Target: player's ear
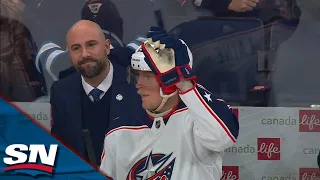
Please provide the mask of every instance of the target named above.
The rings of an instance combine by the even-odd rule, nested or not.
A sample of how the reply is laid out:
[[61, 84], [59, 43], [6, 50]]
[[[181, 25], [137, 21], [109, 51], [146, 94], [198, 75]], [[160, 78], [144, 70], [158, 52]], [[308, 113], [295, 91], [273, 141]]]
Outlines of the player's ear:
[[111, 44], [109, 39], [106, 39], [105, 42], [105, 46], [106, 54], [109, 55], [110, 54], [110, 50]]

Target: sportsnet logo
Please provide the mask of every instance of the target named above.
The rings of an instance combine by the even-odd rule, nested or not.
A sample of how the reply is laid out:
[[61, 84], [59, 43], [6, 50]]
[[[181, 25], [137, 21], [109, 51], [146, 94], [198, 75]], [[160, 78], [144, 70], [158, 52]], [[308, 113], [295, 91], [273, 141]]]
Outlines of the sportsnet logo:
[[223, 166], [222, 169], [222, 176], [221, 180], [239, 180], [239, 166]]
[[280, 138], [258, 138], [258, 150], [257, 152], [258, 160], [280, 160]]
[[[3, 161], [8, 167], [3, 168], [4, 171], [23, 170], [33, 170], [40, 171], [48, 173], [53, 174], [53, 169], [55, 162], [56, 157], [58, 148], [58, 144], [51, 144], [48, 153], [44, 144], [32, 144], [28, 147], [27, 145], [21, 144], [12, 144], [6, 148], [5, 153], [9, 156], [4, 158], [3, 157]], [[39, 158], [41, 163], [37, 162], [38, 156]]]
[[299, 113], [299, 132], [320, 132], [320, 110], [300, 110]]
[[299, 180], [320, 180], [320, 169], [316, 168], [300, 168], [299, 171]]

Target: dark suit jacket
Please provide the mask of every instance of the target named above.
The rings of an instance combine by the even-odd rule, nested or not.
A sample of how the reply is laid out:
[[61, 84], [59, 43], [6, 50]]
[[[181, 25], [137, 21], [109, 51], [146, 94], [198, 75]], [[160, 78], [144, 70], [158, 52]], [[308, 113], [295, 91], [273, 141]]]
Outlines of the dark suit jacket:
[[[81, 155], [85, 158], [87, 158], [86, 153], [85, 144], [83, 136], [83, 132], [81, 112], [81, 104], [80, 93], [83, 89], [80, 73], [76, 72], [61, 80], [54, 82], [51, 88], [51, 94], [50, 101], [52, 108], [52, 125], [51, 132], [60, 140], [66, 144], [67, 146]], [[109, 130], [113, 127], [117, 127], [120, 120], [123, 119], [131, 119], [133, 120], [140, 117], [140, 112], [144, 112], [141, 105], [141, 100], [134, 86], [127, 83], [126, 76], [124, 72], [123, 66], [113, 63], [114, 70], [112, 86], [111, 87], [112, 93], [109, 122]], [[116, 97], [120, 93], [123, 97], [122, 101], [117, 100]], [[97, 162], [99, 165], [100, 161]], [[107, 126], [106, 131], [107, 133]]]

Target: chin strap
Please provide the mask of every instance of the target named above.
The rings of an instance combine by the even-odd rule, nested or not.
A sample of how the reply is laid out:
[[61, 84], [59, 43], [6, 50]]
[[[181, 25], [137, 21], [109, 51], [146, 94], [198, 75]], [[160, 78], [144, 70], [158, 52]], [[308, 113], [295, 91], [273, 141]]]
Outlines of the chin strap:
[[160, 113], [159, 113], [152, 111], [146, 110], [147, 113], [151, 116], [155, 118], [162, 117], [166, 115], [171, 112], [173, 108], [171, 109], [170, 109], [164, 112]]
[[160, 88], [160, 96], [163, 97], [161, 102], [159, 106], [154, 110], [151, 112], [156, 113], [161, 110], [170, 97], [175, 96], [173, 95], [177, 94], [177, 91], [174, 92], [168, 95], [165, 95], [162, 90], [162, 88]]

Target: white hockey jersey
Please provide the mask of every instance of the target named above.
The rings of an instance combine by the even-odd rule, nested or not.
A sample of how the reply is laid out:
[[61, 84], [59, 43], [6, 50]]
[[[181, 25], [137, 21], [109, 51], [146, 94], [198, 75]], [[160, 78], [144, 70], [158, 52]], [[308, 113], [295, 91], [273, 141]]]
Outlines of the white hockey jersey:
[[133, 125], [125, 126], [121, 126], [108, 132], [105, 138], [104, 150], [101, 157], [101, 163], [100, 170], [113, 180], [220, 180], [222, 173], [222, 161], [221, 152], [235, 143], [238, 136], [239, 128], [238, 120], [232, 111], [231, 107], [222, 100], [217, 98], [198, 84], [192, 89], [184, 93], [179, 95], [183, 101], [166, 116], [154, 118], [150, 116], [140, 122], [130, 123]]

